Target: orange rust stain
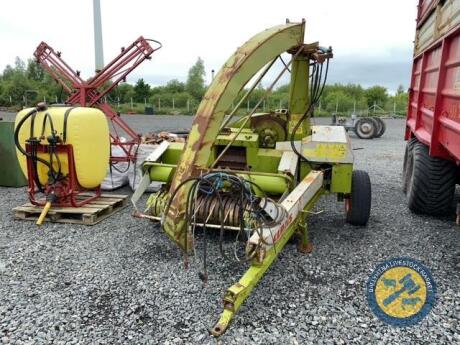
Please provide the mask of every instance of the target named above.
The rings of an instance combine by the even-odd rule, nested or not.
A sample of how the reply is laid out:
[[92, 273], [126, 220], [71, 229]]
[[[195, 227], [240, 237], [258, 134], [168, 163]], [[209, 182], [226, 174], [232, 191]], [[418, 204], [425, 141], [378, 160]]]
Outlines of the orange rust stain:
[[314, 181], [314, 177], [310, 176], [306, 177], [303, 181], [303, 182], [308, 183], [312, 182]]

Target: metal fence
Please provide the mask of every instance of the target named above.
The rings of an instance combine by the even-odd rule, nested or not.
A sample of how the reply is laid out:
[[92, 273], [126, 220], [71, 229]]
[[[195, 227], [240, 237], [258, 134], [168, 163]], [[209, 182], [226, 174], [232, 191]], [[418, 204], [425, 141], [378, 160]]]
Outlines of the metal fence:
[[[137, 102], [131, 97], [128, 102], [121, 102], [119, 98], [113, 99], [104, 98], [104, 102], [108, 103], [117, 111], [121, 113], [144, 114], [144, 113], [155, 114], [178, 114], [191, 115], [195, 113], [199, 105], [199, 101], [191, 98], [183, 99], [185, 98], [165, 97], [158, 96], [156, 97], [145, 98], [143, 102]], [[351, 109], [339, 111], [341, 109], [339, 101], [335, 105], [335, 111], [329, 106], [327, 110], [323, 108], [323, 103], [320, 101], [315, 111], [316, 116], [326, 116], [336, 114], [345, 116], [352, 114], [359, 116], [381, 115], [398, 116], [405, 116], [407, 109], [400, 106], [398, 109], [396, 102], [392, 107], [388, 106], [385, 109], [375, 103], [371, 107], [358, 109], [355, 102]], [[31, 89], [23, 95], [22, 105], [14, 105], [10, 96], [10, 109], [17, 109], [32, 106], [38, 101], [43, 101], [50, 104], [57, 103], [63, 103], [66, 99], [60, 99], [56, 96], [50, 99], [44, 96], [43, 100], [38, 100], [33, 94]], [[268, 98], [262, 101], [257, 109], [260, 112], [266, 112], [278, 109], [288, 108], [289, 104], [287, 99], [273, 98]], [[247, 100], [240, 108], [238, 112], [240, 114], [248, 113], [256, 105], [256, 101], [252, 100]], [[236, 104], [232, 103], [232, 110]]]

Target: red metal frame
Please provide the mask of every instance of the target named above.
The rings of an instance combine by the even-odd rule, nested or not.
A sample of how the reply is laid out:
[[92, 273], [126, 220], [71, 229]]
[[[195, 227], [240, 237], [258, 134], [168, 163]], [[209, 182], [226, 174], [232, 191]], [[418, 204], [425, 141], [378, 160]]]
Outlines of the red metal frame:
[[[66, 207], [80, 207], [101, 196], [101, 191], [100, 186], [92, 190], [85, 189], [79, 184], [76, 172], [72, 145], [68, 144], [58, 144], [55, 149], [57, 154], [60, 154], [61, 161], [64, 161], [61, 156], [66, 155], [68, 168], [68, 175], [61, 180], [53, 184], [45, 184], [45, 195], [55, 194], [56, 199], [52, 201], [53, 206]], [[30, 202], [35, 205], [42, 206], [46, 204], [47, 200], [43, 198], [38, 200], [35, 195], [40, 192], [34, 178], [35, 168], [31, 158], [27, 155], [28, 194]], [[37, 153], [49, 153], [50, 146], [38, 144], [37, 149]], [[30, 144], [26, 144], [26, 152], [31, 153], [32, 149]], [[85, 197], [77, 200], [77, 196], [81, 196], [82, 193], [85, 193]], [[91, 195], [87, 195], [87, 193], [95, 193]], [[43, 164], [39, 162], [38, 164]]]
[[405, 139], [407, 140], [414, 136], [429, 147], [429, 152], [431, 156], [452, 160], [460, 164], [460, 29], [459, 25], [425, 49], [420, 55], [414, 57], [407, 114]]
[[436, 7], [440, 1], [441, 0], [419, 0], [417, 15], [417, 27], [420, 27], [426, 19]]
[[[110, 133], [112, 145], [120, 146], [127, 156], [122, 157], [111, 157], [111, 162], [126, 161], [135, 159], [134, 145], [140, 143], [140, 135], [133, 131], [123, 119], [104, 101], [104, 97], [117, 86], [120, 82], [125, 81], [127, 75], [146, 59], [150, 59], [153, 52], [158, 49], [153, 49], [146, 39], [141, 36], [129, 46], [126, 48], [122, 48], [121, 53], [94, 76], [85, 82], [81, 77], [79, 72], [72, 69], [61, 57], [61, 52], [55, 52], [46, 42], [41, 42], [34, 53], [34, 56], [41, 65], [63, 88], [69, 95], [65, 104], [96, 107], [103, 111], [107, 117], [111, 120], [115, 133]], [[130, 141], [122, 142], [117, 131], [118, 128], [124, 131], [124, 133], [130, 137]]]

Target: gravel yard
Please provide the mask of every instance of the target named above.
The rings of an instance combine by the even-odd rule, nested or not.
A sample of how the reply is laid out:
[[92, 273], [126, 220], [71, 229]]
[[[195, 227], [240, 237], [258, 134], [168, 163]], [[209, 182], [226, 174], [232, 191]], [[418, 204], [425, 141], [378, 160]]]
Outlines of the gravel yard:
[[[387, 120], [387, 131], [382, 138], [366, 141], [352, 136], [357, 168], [367, 170], [372, 178], [373, 202], [370, 222], [366, 228], [355, 228], [344, 223], [343, 204], [336, 202], [333, 196], [323, 198], [316, 208], [323, 213], [311, 216], [309, 223], [314, 249], [310, 255], [299, 254], [294, 243], [288, 244], [272, 267], [242, 307], [228, 331], [217, 343], [226, 344], [460, 344], [460, 231], [453, 218], [439, 219], [413, 215], [407, 210], [400, 180], [405, 143], [403, 139], [404, 120]], [[11, 208], [27, 201], [24, 188], [0, 188], [0, 343], [25, 344], [216, 344], [216, 340], [208, 335], [208, 329], [218, 318], [222, 309], [222, 293], [244, 273], [246, 267], [224, 261], [217, 250], [218, 236], [212, 234], [208, 243], [209, 281], [204, 288], [198, 276], [202, 264], [199, 258], [192, 260], [191, 268], [185, 271], [181, 253], [155, 224], [130, 217], [131, 206], [93, 227], [47, 223], [39, 228], [32, 222], [13, 220]], [[378, 263], [396, 256], [407, 256], [422, 262], [431, 270], [438, 287], [437, 304], [422, 322], [409, 328], [399, 328], [386, 325], [374, 316], [367, 305], [365, 288], [368, 277]], [[192, 118], [179, 116], [126, 116], [127, 121], [138, 131], [186, 129], [190, 126]], [[225, 244], [231, 247], [233, 240], [229, 235]], [[128, 188], [114, 193], [129, 193]], [[198, 251], [202, 242], [198, 237]]]

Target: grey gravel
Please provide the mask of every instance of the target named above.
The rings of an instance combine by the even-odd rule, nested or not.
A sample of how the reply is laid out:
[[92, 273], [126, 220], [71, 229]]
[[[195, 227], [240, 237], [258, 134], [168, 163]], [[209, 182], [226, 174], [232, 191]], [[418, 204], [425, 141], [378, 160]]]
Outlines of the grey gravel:
[[[439, 219], [413, 215], [407, 210], [400, 186], [400, 176], [404, 146], [403, 138], [404, 120], [387, 120], [388, 131], [382, 138], [369, 141], [353, 138], [356, 159], [358, 168], [369, 171], [373, 186], [373, 205], [371, 219], [367, 228], [355, 228], [344, 223], [343, 205], [336, 203], [333, 196], [325, 198], [316, 207], [324, 213], [311, 216], [309, 224], [314, 250], [309, 256], [298, 253], [294, 243], [289, 243], [267, 274], [242, 307], [228, 332], [218, 341], [208, 336], [208, 329], [220, 315], [222, 293], [244, 273], [244, 267], [226, 262], [218, 256], [217, 235], [210, 235], [209, 246], [210, 275], [208, 285], [204, 288], [197, 274], [201, 269], [200, 257], [195, 258], [190, 269], [184, 270], [181, 253], [156, 226], [149, 222], [132, 218], [130, 207], [93, 227], [73, 225], [47, 224], [39, 228], [31, 222], [13, 220], [11, 208], [26, 201], [25, 189], [0, 188], [0, 342], [7, 344], [158, 344], [431, 344], [460, 344], [460, 229], [454, 224], [454, 217]], [[368, 276], [378, 263], [395, 256], [408, 256], [421, 261], [430, 269], [438, 285], [438, 302], [429, 315], [418, 325], [402, 329], [389, 326], [378, 320], [368, 308], [364, 290]], [[191, 117], [125, 116], [137, 131], [183, 129], [190, 126]], [[225, 245], [232, 246], [232, 239], [228, 237]], [[115, 193], [129, 193], [126, 189]]]

